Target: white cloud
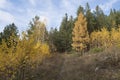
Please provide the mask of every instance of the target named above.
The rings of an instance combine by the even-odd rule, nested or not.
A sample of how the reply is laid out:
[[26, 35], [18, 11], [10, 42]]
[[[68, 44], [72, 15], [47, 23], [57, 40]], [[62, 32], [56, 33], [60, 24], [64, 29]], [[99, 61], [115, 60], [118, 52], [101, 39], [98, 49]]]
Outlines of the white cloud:
[[14, 16], [11, 14], [7, 12], [0, 10], [0, 22], [9, 23], [16, 21], [14, 20]]
[[12, 3], [8, 0], [0, 0], [0, 9], [7, 9], [5, 10], [12, 8]]
[[[37, 0], [29, 0], [29, 6], [28, 4], [26, 8], [25, 6], [25, 9], [17, 7], [17, 9], [14, 9], [16, 11], [13, 13], [15, 14], [10, 14], [10, 12], [7, 12], [1, 11], [0, 16], [4, 14], [4, 16], [2, 17], [0, 17], [0, 22], [5, 23], [7, 24], [5, 25], [12, 23], [10, 22], [15, 22], [15, 23], [18, 27], [20, 30], [24, 30], [28, 28], [29, 27], [27, 27], [30, 20], [32, 20], [32, 17], [33, 19], [35, 15], [36, 15], [40, 16], [40, 20], [44, 21], [45, 20], [47, 24], [47, 28], [50, 29], [50, 27], [59, 27], [60, 21], [61, 23], [62, 18], [67, 11], [68, 14], [73, 12], [74, 8], [75, 8], [71, 2], [69, 2], [69, 0], [63, 2], [64, 4], [63, 8], [61, 9], [56, 8], [53, 3], [52, 0], [41, 0], [37, 2]], [[10, 3], [6, 0], [2, 0], [4, 1], [0, 3], [4, 3], [3, 2], [6, 4], [8, 4]], [[16, 8], [16, 6], [13, 5], [8, 8], [12, 8], [13, 9], [13, 7]], [[45, 8], [43, 9], [44, 8], [40, 9], [38, 8], [40, 8], [39, 5]], [[15, 13], [17, 11], [19, 12]], [[4, 8], [6, 9], [5, 6]], [[60, 5], [62, 5], [61, 3]], [[43, 4], [44, 3], [46, 4]]]
[[76, 1], [63, 0], [62, 1], [61, 5], [62, 3], [62, 7], [65, 13], [66, 12], [71, 13], [72, 12], [77, 9], [76, 8], [75, 5], [76, 7], [75, 2]]
[[28, 0], [32, 6], [36, 6], [37, 0]]
[[11, 14], [13, 13], [8, 12], [10, 11], [7, 11], [13, 9], [13, 5], [12, 4], [10, 1], [11, 0], [0, 0], [0, 22], [3, 24], [7, 24], [11, 23], [15, 21], [15, 17]]
[[5, 0], [0, 0], [0, 8], [4, 8], [6, 3], [8, 2]]
[[1, 23], [0, 27], [0, 31], [2, 31], [5, 26], [11, 23], [15, 22], [15, 19], [13, 15], [7, 12], [0, 10], [0, 23]]
[[[11, 8], [11, 4], [12, 3], [8, 2], [8, 0], [0, 0], [0, 29], [1, 32], [6, 25], [11, 23], [15, 21], [14, 17], [11, 13], [4, 11], [3, 10], [11, 9], [9, 8]], [[1, 9], [3, 9], [2, 11]]]
[[105, 4], [99, 6], [105, 11], [106, 11], [110, 10], [113, 6], [118, 0], [108, 0], [110, 1], [105, 3]]

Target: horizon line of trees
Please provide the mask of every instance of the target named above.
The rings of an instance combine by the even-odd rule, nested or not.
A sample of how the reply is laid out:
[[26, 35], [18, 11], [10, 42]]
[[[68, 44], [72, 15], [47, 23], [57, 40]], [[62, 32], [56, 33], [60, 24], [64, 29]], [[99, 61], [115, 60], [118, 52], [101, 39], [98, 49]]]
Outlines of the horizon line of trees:
[[[109, 15], [105, 15], [102, 9], [97, 5], [94, 11], [91, 11], [91, 9], [88, 3], [87, 2], [85, 7], [79, 6], [77, 11], [76, 13], [77, 17], [75, 18], [72, 17], [74, 16], [68, 16], [68, 14], [66, 13], [61, 22], [59, 29], [55, 28], [52, 27], [49, 32], [46, 28], [42, 31], [45, 32], [44, 36], [51, 49], [51, 51], [64, 52], [68, 52], [72, 50], [72, 46], [71, 44], [73, 43], [72, 36], [73, 36], [72, 32], [75, 25], [74, 23], [77, 21], [77, 18], [81, 12], [85, 17], [87, 22], [87, 29], [89, 36], [92, 32], [97, 31], [101, 31], [102, 28], [106, 28], [109, 32], [110, 30], [111, 32], [112, 28], [118, 28], [120, 24], [120, 10], [111, 9]], [[17, 26], [13, 23], [8, 25], [4, 28], [3, 32], [0, 33], [0, 45], [2, 41], [2, 39], [5, 39], [6, 43], [7, 41], [12, 34], [13, 31], [13, 33], [16, 37], [21, 35], [18, 35], [18, 31]], [[31, 32], [29, 28], [28, 33], [29, 34], [33, 33], [32, 32], [32, 30]], [[31, 30], [35, 28], [33, 27], [32, 27]], [[32, 25], [31, 21], [30, 24], [31, 25]]]
[[[74, 16], [68, 16], [68, 14], [66, 13], [62, 20], [61, 24], [60, 25], [59, 29], [55, 28], [51, 28], [50, 32], [49, 30], [49, 35], [50, 39], [49, 40], [51, 45], [51, 49], [54, 51], [56, 50], [58, 52], [68, 52], [72, 50], [73, 50], [73, 48], [71, 44], [73, 43], [73, 42], [72, 38], [74, 34], [72, 34], [73, 30], [73, 29], [75, 26], [75, 22], [76, 22], [78, 18], [80, 13], [84, 14], [83, 15], [86, 19], [87, 25], [86, 25], [88, 33], [89, 37], [90, 36], [92, 32], [99, 31], [100, 31], [104, 28], [108, 30], [108, 31], [112, 31], [113, 28], [118, 29], [120, 24], [120, 10], [112, 9], [110, 11], [109, 15], [105, 15], [102, 9], [97, 5], [94, 11], [92, 12], [90, 7], [88, 3], [87, 2], [85, 8], [80, 5], [78, 8], [77, 13], [76, 12], [77, 17], [75, 18], [72, 17]], [[87, 45], [89, 51], [90, 46], [91, 45]]]

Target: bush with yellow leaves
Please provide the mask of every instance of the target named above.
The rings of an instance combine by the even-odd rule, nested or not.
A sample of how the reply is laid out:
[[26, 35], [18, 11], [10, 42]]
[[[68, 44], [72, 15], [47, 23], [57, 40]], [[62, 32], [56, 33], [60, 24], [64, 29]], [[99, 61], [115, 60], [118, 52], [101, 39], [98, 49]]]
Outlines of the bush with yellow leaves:
[[[32, 77], [33, 77], [31, 73], [31, 71], [35, 69], [35, 68], [39, 66], [39, 65], [45, 57], [49, 56], [50, 55], [49, 50], [49, 46], [45, 43], [35, 42], [34, 38], [32, 37], [34, 36], [32, 36], [28, 38], [27, 38], [25, 34], [23, 34], [23, 37], [21, 39], [19, 38], [14, 39], [12, 35], [9, 41], [10, 45], [11, 43], [11, 48], [10, 46], [9, 48], [4, 40], [2, 40], [2, 45], [0, 45], [0, 80], [26, 80], [31, 78]], [[15, 47], [13, 41], [16, 41], [17, 45]]]
[[105, 28], [102, 28], [100, 31], [96, 31], [92, 32], [90, 36], [91, 40], [91, 46], [94, 47], [98, 47], [107, 48], [112, 46], [113, 45], [118, 45], [116, 46], [120, 45], [120, 36], [119, 38], [120, 34], [120, 28], [114, 29], [116, 28], [112, 28], [111, 31], [109, 31]]
[[91, 33], [91, 40], [92, 46], [97, 47], [102, 47], [106, 48], [110, 46], [110, 33], [106, 28], [102, 28], [101, 31], [95, 31]]
[[120, 44], [120, 36], [119, 38], [120, 34], [120, 28], [116, 29], [114, 28], [112, 28], [111, 33], [111, 43], [114, 44]]

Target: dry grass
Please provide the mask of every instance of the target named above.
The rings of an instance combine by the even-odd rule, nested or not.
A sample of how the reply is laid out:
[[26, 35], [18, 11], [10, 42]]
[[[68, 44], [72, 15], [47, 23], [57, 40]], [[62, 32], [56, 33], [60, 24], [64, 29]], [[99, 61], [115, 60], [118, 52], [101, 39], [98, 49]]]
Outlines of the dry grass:
[[45, 80], [120, 80], [120, 54], [119, 49], [115, 48], [109, 48], [111, 49], [106, 49], [106, 50], [100, 53], [92, 54], [86, 54], [82, 56], [75, 56], [78, 54], [67, 54], [55, 55], [49, 59], [46, 60], [39, 68], [39, 74], [40, 78], [38, 79]]
[[[30, 69], [28, 74], [24, 74], [27, 75], [28, 79], [24, 79], [27, 80], [60, 80], [120, 80], [120, 51], [119, 49], [115, 47], [111, 47], [111, 48], [105, 50], [105, 51], [97, 53], [86, 53], [85, 55], [81, 56], [78, 54], [54, 54], [50, 57], [46, 59], [34, 69]], [[18, 78], [17, 80], [19, 80]]]

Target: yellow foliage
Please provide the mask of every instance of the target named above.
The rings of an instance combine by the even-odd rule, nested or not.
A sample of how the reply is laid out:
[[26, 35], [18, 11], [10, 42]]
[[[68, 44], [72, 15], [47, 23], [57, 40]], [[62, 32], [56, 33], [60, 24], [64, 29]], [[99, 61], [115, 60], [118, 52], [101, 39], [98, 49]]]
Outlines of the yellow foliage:
[[114, 44], [120, 44], [120, 28], [117, 29], [113, 28], [112, 27], [111, 34], [111, 43]]
[[97, 46], [102, 46], [106, 48], [111, 45], [109, 44], [110, 42], [110, 33], [106, 28], [102, 28], [101, 31], [95, 31], [91, 33], [91, 41], [93, 45], [99, 47]]
[[92, 32], [90, 36], [91, 40], [91, 45], [95, 47], [100, 47], [107, 48], [113, 45], [119, 45], [120, 43], [120, 36], [119, 38], [120, 34], [120, 28], [117, 29], [113, 28], [112, 27], [111, 31], [109, 31], [105, 28], [103, 28], [99, 31], [96, 31]]
[[40, 52], [45, 54], [43, 55], [49, 55], [49, 46], [46, 44], [42, 44], [40, 48], [42, 51]]
[[75, 21], [75, 26], [74, 26], [72, 34], [73, 34], [72, 41], [73, 39], [72, 47], [77, 51], [84, 51], [82, 50], [86, 49], [88, 43], [89, 45], [89, 37], [87, 29], [87, 24], [86, 19], [82, 13], [80, 13], [78, 17], [76, 23]]
[[[24, 32], [22, 39], [16, 39], [17, 43], [17, 45], [16, 46], [12, 45], [11, 46], [9, 49], [5, 41], [3, 39], [2, 44], [1, 46], [0, 44], [0, 74], [5, 74], [3, 75], [10, 78], [8, 79], [12, 79], [16, 77], [14, 76], [18, 74], [17, 73], [20, 69], [24, 69], [26, 65], [27, 67], [28, 65], [32, 68], [37, 66], [44, 58], [50, 55], [49, 51], [49, 47], [46, 43], [36, 42], [35, 42], [34, 38], [31, 37], [33, 37], [32, 35], [29, 39], [27, 38], [25, 33]], [[14, 43], [12, 42], [13, 40], [11, 39], [13, 39], [11, 35], [10, 43]]]

